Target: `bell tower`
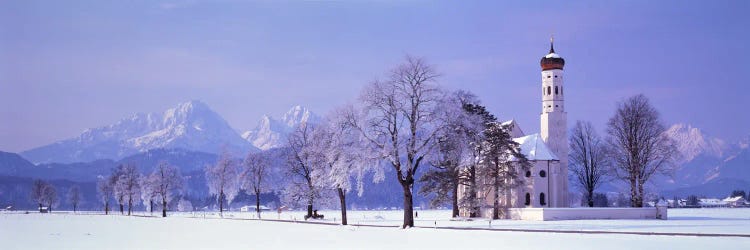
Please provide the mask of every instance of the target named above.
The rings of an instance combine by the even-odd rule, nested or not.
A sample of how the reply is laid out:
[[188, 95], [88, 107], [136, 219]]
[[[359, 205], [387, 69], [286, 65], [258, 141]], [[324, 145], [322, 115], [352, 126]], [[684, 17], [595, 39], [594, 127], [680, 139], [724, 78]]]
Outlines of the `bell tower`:
[[556, 53], [554, 49], [553, 38], [550, 38], [550, 52], [542, 58], [540, 64], [542, 69], [541, 73], [542, 77], [542, 98], [541, 127], [540, 131], [542, 139], [558, 158], [559, 162], [552, 167], [549, 176], [549, 202], [552, 207], [568, 207], [568, 170], [568, 153], [569, 149], [567, 137], [567, 113], [565, 112], [564, 97], [564, 87], [563, 68], [566, 61]]

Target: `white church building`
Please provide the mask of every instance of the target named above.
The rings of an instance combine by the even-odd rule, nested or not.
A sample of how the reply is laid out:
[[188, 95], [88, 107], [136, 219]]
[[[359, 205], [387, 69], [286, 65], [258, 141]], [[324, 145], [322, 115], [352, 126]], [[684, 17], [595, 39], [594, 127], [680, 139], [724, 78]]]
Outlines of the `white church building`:
[[[520, 144], [520, 150], [527, 158], [531, 164], [531, 168], [518, 176], [520, 185], [515, 185], [501, 195], [501, 215], [506, 219], [545, 220], [574, 219], [649, 219], [659, 218], [666, 219], [666, 206], [657, 208], [570, 208], [568, 174], [568, 155], [569, 151], [567, 131], [567, 116], [564, 103], [564, 78], [563, 69], [565, 61], [555, 50], [551, 40], [549, 53], [542, 57], [540, 64], [542, 81], [540, 127], [540, 133], [526, 134], [515, 120], [505, 121], [503, 125], [507, 126], [514, 141]], [[480, 188], [477, 192], [477, 196], [483, 201], [479, 212], [481, 217], [492, 218], [493, 206], [495, 194], [490, 190]], [[467, 218], [470, 214], [470, 208], [460, 208], [460, 215]], [[465, 195], [468, 190], [467, 186], [459, 186], [459, 198]]]

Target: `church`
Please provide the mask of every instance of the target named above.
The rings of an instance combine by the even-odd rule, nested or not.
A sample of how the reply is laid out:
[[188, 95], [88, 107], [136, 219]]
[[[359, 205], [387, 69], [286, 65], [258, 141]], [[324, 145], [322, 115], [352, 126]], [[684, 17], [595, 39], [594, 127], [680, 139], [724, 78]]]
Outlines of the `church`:
[[[518, 175], [517, 180], [505, 180], [515, 183], [500, 196], [501, 218], [508, 219], [539, 220], [578, 219], [666, 219], [666, 207], [646, 208], [570, 208], [568, 174], [568, 159], [569, 149], [567, 131], [567, 116], [564, 103], [564, 78], [563, 69], [566, 61], [554, 51], [554, 42], [551, 38], [549, 52], [541, 58], [541, 96], [540, 133], [526, 134], [515, 120], [503, 122], [516, 142], [520, 145], [520, 150], [529, 160], [531, 167]], [[495, 194], [488, 188], [478, 188], [477, 195], [481, 201], [478, 216], [492, 218], [493, 206]], [[460, 200], [469, 190], [465, 185], [459, 185], [458, 196]], [[470, 217], [470, 208], [462, 207], [459, 211], [461, 217]]]
[[[505, 191], [501, 196], [505, 198], [499, 202], [505, 208], [569, 207], [568, 198], [568, 166], [567, 117], [564, 107], [564, 101], [563, 68], [566, 61], [554, 51], [554, 44], [551, 40], [549, 53], [541, 58], [541, 102], [540, 133], [526, 134], [515, 120], [506, 121], [502, 125], [507, 127], [515, 142], [519, 143], [521, 152], [525, 155], [531, 164], [531, 168], [517, 178], [523, 178], [520, 185]], [[492, 217], [492, 206], [495, 197], [491, 190], [478, 190], [478, 197], [483, 201], [480, 210], [480, 215], [484, 217]], [[459, 196], [464, 195], [468, 188], [464, 187], [459, 189]], [[464, 217], [469, 215], [469, 209], [464, 209], [461, 213]], [[504, 211], [505, 218], [510, 218], [509, 211]]]

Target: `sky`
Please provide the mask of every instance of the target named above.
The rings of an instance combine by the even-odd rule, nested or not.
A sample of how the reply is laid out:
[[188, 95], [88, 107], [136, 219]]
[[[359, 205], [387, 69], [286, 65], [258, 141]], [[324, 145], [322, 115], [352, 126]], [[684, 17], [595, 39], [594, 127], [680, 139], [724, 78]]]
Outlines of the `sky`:
[[502, 119], [516, 119], [526, 133], [538, 132], [541, 96], [540, 58], [549, 50], [549, 36], [554, 35], [556, 52], [565, 58], [566, 109], [569, 121], [590, 120], [601, 133], [619, 101], [643, 92], [661, 113], [664, 124], [686, 123], [731, 143], [750, 134], [750, 113], [746, 99], [750, 98], [749, 67], [750, 26], [749, 1], [309, 1], [0, 1], [0, 151], [18, 152], [79, 135], [84, 129], [111, 124], [136, 112], [159, 112], [185, 101], [200, 99], [225, 118], [238, 132], [253, 128], [264, 113], [278, 118], [293, 105], [303, 105], [320, 114], [356, 99], [364, 85], [387, 74], [388, 70], [402, 62], [406, 54], [424, 58], [440, 72], [439, 84], [449, 90], [463, 89], [476, 93], [489, 110]]

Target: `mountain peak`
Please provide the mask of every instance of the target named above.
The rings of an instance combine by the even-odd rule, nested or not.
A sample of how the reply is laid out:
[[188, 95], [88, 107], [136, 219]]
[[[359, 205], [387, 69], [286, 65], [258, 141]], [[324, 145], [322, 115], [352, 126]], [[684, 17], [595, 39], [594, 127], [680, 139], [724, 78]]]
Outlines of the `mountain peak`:
[[302, 124], [310, 122], [314, 123], [319, 121], [321, 119], [305, 107], [300, 105], [296, 105], [291, 108], [283, 115], [281, 120], [278, 120], [268, 115], [263, 116], [254, 129], [247, 131], [242, 134], [242, 137], [257, 147], [264, 150], [281, 146], [286, 143], [287, 135], [292, 132], [294, 128]]
[[679, 123], [670, 127], [665, 133], [676, 142], [678, 150], [682, 154], [684, 162], [690, 161], [699, 155], [704, 154], [716, 157], [721, 157], [727, 148], [726, 143], [722, 140], [711, 136], [705, 133], [700, 129], [689, 124]]

